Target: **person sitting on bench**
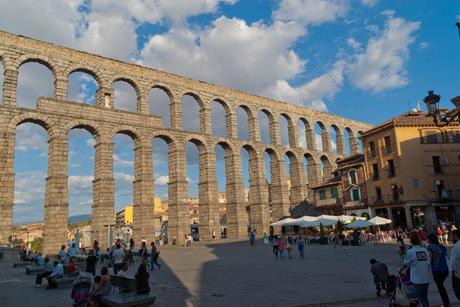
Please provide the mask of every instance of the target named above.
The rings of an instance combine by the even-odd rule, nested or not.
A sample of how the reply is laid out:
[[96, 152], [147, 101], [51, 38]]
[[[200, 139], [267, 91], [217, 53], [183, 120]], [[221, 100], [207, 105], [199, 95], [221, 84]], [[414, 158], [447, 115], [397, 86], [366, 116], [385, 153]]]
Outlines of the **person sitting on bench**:
[[53, 270], [54, 270], [53, 266], [50, 262], [49, 258], [45, 258], [44, 261], [44, 271], [37, 274], [36, 279], [35, 285], [36, 287], [40, 287], [42, 283], [42, 279], [52, 274]]
[[137, 294], [148, 294], [150, 291], [149, 278], [149, 274], [147, 271], [147, 267], [145, 263], [141, 263], [139, 266], [138, 271], [135, 276], [136, 282], [137, 280], [137, 285], [136, 290]]
[[57, 288], [56, 278], [62, 278], [64, 273], [63, 263], [62, 265], [62, 263], [58, 261], [54, 261], [53, 265], [54, 267], [53, 272], [48, 276], [47, 277], [48, 284], [47, 289]]

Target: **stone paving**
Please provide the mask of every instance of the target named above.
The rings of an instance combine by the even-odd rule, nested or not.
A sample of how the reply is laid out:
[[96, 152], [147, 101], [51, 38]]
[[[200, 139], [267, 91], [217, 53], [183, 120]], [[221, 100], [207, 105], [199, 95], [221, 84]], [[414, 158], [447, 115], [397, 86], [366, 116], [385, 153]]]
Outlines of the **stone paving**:
[[[392, 272], [396, 272], [399, 257], [394, 244], [385, 244], [369, 247], [347, 247], [334, 251], [333, 246], [322, 246], [314, 245], [306, 246], [306, 259], [301, 260], [295, 251], [294, 259], [275, 260], [272, 256], [270, 247], [259, 243], [252, 249], [247, 242], [228, 242], [224, 243], [196, 244], [190, 248], [176, 247], [161, 247], [160, 261], [162, 268], [151, 273], [150, 280], [153, 294], [157, 296], [156, 306], [363, 306], [388, 306], [388, 297], [376, 297], [368, 262], [369, 258], [373, 257], [388, 264]], [[34, 277], [24, 274], [25, 268], [12, 268], [10, 263], [0, 263], [0, 298], [1, 306], [71, 306], [70, 288], [50, 290], [34, 287]], [[439, 306], [441, 302], [434, 283], [430, 284], [429, 298], [432, 306]], [[446, 282], [452, 303], [457, 301], [452, 290], [449, 278]], [[138, 263], [130, 267], [129, 273], [134, 275]]]

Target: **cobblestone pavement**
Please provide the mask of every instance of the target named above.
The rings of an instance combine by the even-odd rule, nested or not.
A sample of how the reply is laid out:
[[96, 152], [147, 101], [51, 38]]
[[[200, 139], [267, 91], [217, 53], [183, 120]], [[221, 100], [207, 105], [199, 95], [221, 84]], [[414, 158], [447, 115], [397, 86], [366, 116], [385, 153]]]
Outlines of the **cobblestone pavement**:
[[[226, 243], [196, 244], [190, 248], [176, 247], [161, 247], [160, 261], [162, 268], [151, 273], [150, 280], [153, 294], [158, 298], [155, 306], [344, 306], [388, 306], [388, 297], [376, 297], [369, 269], [369, 259], [373, 257], [388, 264], [392, 272], [396, 272], [399, 257], [394, 244], [385, 244], [368, 247], [347, 247], [335, 250], [330, 246], [306, 245], [306, 259], [300, 259], [294, 250], [294, 259], [275, 260], [271, 253], [271, 247], [258, 244], [252, 249], [247, 242], [224, 242]], [[25, 275], [25, 268], [13, 268], [10, 263], [0, 263], [0, 306], [71, 306], [70, 288], [50, 290], [34, 287], [34, 276]], [[430, 283], [429, 298], [432, 306], [439, 306], [441, 302], [434, 283]], [[457, 302], [451, 288], [450, 277], [446, 282], [451, 300]], [[134, 276], [138, 263], [130, 266], [129, 273]]]

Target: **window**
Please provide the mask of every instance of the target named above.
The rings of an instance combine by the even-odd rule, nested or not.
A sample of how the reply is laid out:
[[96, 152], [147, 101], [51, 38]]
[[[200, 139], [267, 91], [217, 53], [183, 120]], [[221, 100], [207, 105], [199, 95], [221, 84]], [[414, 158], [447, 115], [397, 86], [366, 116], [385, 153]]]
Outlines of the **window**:
[[433, 131], [427, 131], [425, 132], [424, 141], [426, 143], [438, 143], [438, 134], [436, 130], [431, 130]]
[[432, 156], [433, 167], [434, 169], [435, 174], [441, 174], [443, 173], [440, 161], [440, 157], [438, 156]]
[[385, 136], [384, 139], [384, 141], [386, 153], [390, 153], [392, 152], [392, 148], [390, 136]]
[[376, 197], [376, 201], [380, 201], [380, 203], [383, 199], [382, 196], [382, 192], [380, 187], [375, 187]]
[[415, 188], [420, 188], [421, 184], [420, 185], [420, 180], [417, 178], [413, 178], [412, 181], [412, 187]]
[[330, 191], [331, 193], [331, 198], [338, 198], [338, 192], [337, 187], [331, 187]]
[[359, 188], [354, 188], [350, 190], [350, 196], [352, 201], [360, 201], [360, 192]]
[[372, 168], [373, 180], [378, 180], [379, 178], [379, 172], [378, 165], [376, 164], [372, 164]]
[[326, 191], [324, 190], [319, 190], [319, 196], [320, 200], [322, 200], [326, 199]]
[[460, 143], [460, 131], [448, 131], [446, 134], [448, 143], [449, 142]]
[[349, 184], [356, 185], [357, 185], [358, 182], [357, 177], [357, 171], [353, 169], [352, 169], [348, 171], [348, 178]]
[[438, 197], [442, 199], [447, 199], [449, 198], [449, 194], [448, 191], [445, 186], [443, 180], [436, 180], [435, 185], [436, 183], [436, 189]]
[[396, 202], [400, 200], [399, 194], [399, 190], [397, 184], [396, 186], [395, 184], [391, 186], [393, 198], [393, 202], [394, 201]]
[[388, 177], [391, 178], [396, 176], [394, 162], [392, 159], [387, 161], [388, 167]]
[[370, 153], [372, 158], [375, 157], [376, 157], [376, 150], [375, 143], [376, 142], [372, 141], [369, 143], [370, 147]]

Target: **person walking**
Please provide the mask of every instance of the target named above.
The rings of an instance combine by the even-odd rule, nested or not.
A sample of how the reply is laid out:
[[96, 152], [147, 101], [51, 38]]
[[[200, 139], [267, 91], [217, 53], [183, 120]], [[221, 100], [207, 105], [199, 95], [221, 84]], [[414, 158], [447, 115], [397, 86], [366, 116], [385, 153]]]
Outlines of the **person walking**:
[[275, 236], [272, 240], [272, 251], [276, 259], [278, 259], [278, 255], [279, 251], [278, 248], [279, 241], [278, 236]]
[[444, 307], [450, 306], [450, 302], [447, 291], [444, 285], [444, 281], [445, 281], [449, 273], [447, 262], [447, 250], [445, 246], [440, 243], [439, 238], [440, 236], [442, 240], [442, 235], [435, 235], [434, 233], [430, 233], [427, 237], [429, 246], [427, 248], [429, 255], [431, 266], [432, 275], [437, 287], [443, 303]]
[[154, 242], [151, 242], [151, 253], [150, 258], [151, 256], [150, 266], [150, 270], [153, 271], [154, 271], [154, 267], [155, 265], [159, 268], [157, 269], [161, 269], [161, 265], [158, 262], [159, 252], [156, 247]]
[[456, 229], [455, 229], [450, 233], [452, 234], [452, 238], [454, 245], [451, 251], [451, 269], [450, 267], [452, 274], [452, 284], [455, 295], [460, 302], [460, 232]]
[[403, 236], [398, 236], [397, 241], [398, 248], [398, 252], [400, 257], [400, 263], [401, 265], [405, 262], [404, 261], [406, 254], [406, 248], [407, 248], [403, 238], [401, 237]]
[[253, 228], [250, 232], [249, 236], [251, 248], [252, 247], [255, 245], [256, 237], [256, 233], [254, 229]]
[[412, 245], [412, 248], [408, 250], [404, 262], [404, 271], [410, 270], [410, 280], [414, 286], [418, 298], [422, 307], [429, 307], [428, 295], [428, 291], [430, 280], [430, 275], [429, 270], [430, 264], [429, 257], [427, 249], [421, 246], [422, 243], [419, 236], [416, 232], [412, 232], [410, 236], [410, 241]]
[[278, 243], [278, 248], [279, 254], [281, 259], [284, 259], [284, 255], [285, 243], [284, 238], [280, 238], [279, 242]]
[[114, 275], [118, 275], [117, 274], [120, 269], [123, 262], [124, 254], [125, 254], [123, 249], [121, 247], [120, 243], [116, 242], [116, 247], [112, 254], [113, 263], [114, 263], [113, 269]]
[[299, 237], [298, 240], [298, 249], [300, 258], [305, 259], [304, 252], [304, 246], [305, 248], [304, 239], [301, 237]]
[[293, 244], [292, 239], [289, 235], [286, 242], [286, 246], [287, 254], [289, 259], [292, 259], [292, 246]]
[[146, 242], [141, 242], [141, 249], [139, 251], [139, 257], [140, 257], [142, 262], [146, 263], [148, 255], [147, 247], [146, 246]]
[[91, 273], [93, 277], [95, 277], [96, 271], [96, 264], [98, 260], [94, 253], [94, 250], [92, 249], [90, 250], [90, 254], [86, 259], [86, 272], [90, 272]]
[[379, 262], [375, 259], [373, 257], [370, 261], [371, 267], [371, 271], [373, 278], [374, 283], [376, 288], [376, 292], [377, 296], [381, 296], [381, 293], [380, 293], [382, 289], [386, 289], [386, 283], [388, 280], [389, 272], [388, 274], [388, 269], [387, 265], [381, 262]]

